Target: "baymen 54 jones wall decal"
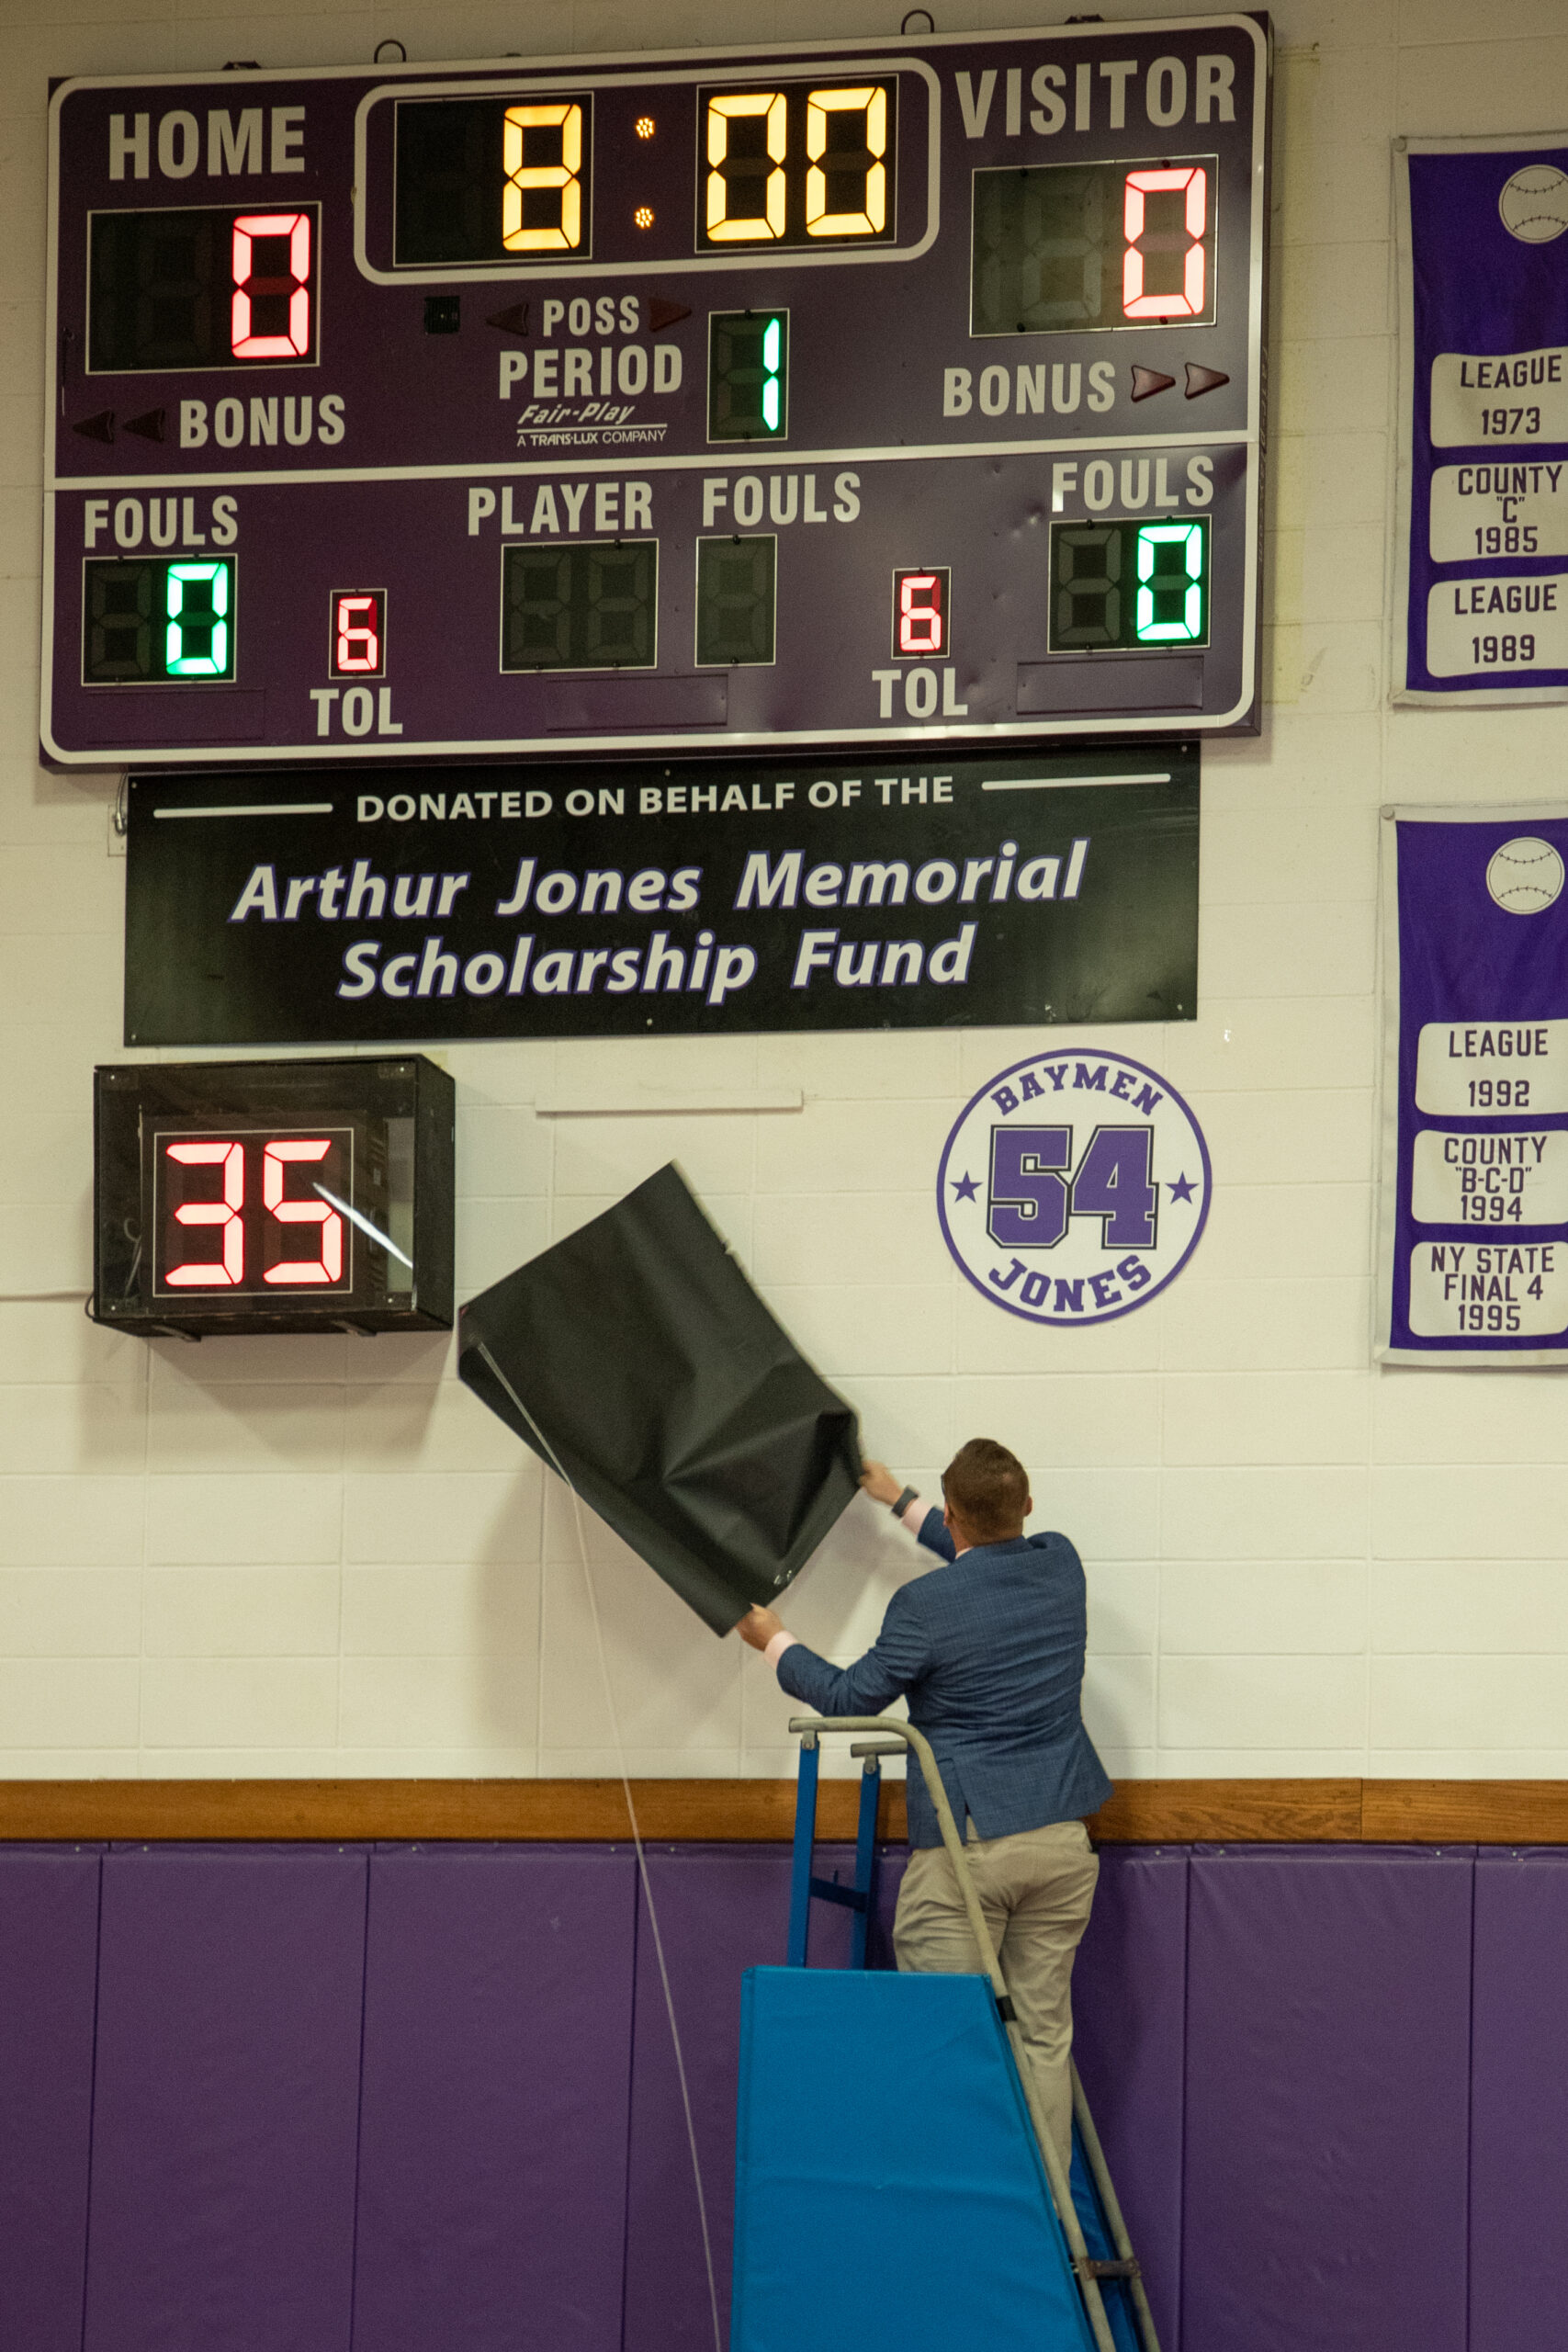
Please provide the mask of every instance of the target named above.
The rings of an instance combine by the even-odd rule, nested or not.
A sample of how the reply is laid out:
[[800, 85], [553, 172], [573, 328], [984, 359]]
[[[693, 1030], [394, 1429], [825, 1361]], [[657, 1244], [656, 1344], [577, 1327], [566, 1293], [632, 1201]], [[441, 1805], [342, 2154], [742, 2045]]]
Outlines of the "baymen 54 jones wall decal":
[[977, 1091], [949, 1135], [938, 1172], [938, 1210], [947, 1245], [970, 1283], [997, 1306], [1037, 1324], [1077, 1325], [1112, 1319], [1150, 1302], [1176, 1276], [1196, 1248], [1207, 1219], [1213, 1179], [1208, 1148], [1192, 1112], [1169, 1083], [1145, 1066], [1118, 1053], [1075, 1046], [1051, 1049], [1011, 1066]]

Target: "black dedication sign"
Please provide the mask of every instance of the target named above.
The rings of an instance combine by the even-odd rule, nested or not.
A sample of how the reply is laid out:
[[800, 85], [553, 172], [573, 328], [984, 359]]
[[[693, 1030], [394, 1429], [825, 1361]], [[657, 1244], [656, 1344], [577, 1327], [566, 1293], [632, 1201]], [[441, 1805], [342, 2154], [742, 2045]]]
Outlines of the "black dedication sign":
[[1190, 741], [912, 762], [547, 765], [424, 771], [333, 768], [288, 776], [138, 776], [130, 790], [125, 1042], [140, 1046], [380, 1041], [1179, 1020], [1195, 1017], [1199, 831], [1199, 747]]

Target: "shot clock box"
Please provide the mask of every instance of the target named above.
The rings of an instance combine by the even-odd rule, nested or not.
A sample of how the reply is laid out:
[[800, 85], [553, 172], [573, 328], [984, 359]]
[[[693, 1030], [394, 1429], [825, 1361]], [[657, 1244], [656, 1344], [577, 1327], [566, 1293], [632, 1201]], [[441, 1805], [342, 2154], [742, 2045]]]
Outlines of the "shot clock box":
[[175, 1332], [186, 1337], [352, 1329], [362, 1333], [452, 1327], [454, 1308], [454, 1084], [424, 1056], [391, 1058], [104, 1066], [95, 1072], [95, 1320], [150, 1336]]
[[764, 51], [65, 81], [51, 98], [42, 748], [67, 766], [670, 751], [1255, 728], [1270, 54], [1267, 17], [1219, 12], [1191, 18]]

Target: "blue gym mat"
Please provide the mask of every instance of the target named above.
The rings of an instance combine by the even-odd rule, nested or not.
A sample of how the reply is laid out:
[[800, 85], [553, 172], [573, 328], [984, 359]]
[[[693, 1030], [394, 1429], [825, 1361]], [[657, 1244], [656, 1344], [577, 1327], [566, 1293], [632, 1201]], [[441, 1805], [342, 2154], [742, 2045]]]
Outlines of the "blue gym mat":
[[1092, 2352], [1092, 2342], [1048, 2191], [1012, 2056], [985, 1977], [765, 1967], [747, 1971], [743, 1987], [731, 2352], [953, 2352], [971, 2345], [995, 2352]]

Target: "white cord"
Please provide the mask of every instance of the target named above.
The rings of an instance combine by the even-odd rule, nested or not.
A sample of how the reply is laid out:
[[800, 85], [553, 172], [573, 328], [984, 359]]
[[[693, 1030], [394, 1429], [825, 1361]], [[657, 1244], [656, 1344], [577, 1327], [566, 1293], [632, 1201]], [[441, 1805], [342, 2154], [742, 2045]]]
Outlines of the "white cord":
[[547, 1458], [571, 1496], [581, 1566], [590, 1606], [605, 1700], [616, 1751], [642, 1891], [650, 1925], [679, 2080], [698, 2208], [716, 2351], [725, 2352], [704, 2185], [688, 2081], [665, 1954], [627, 1768], [625, 1746], [615, 1700], [589, 1557], [581, 1497], [546, 1434], [524, 1403], [482, 1340], [477, 1349], [537, 1439]]

